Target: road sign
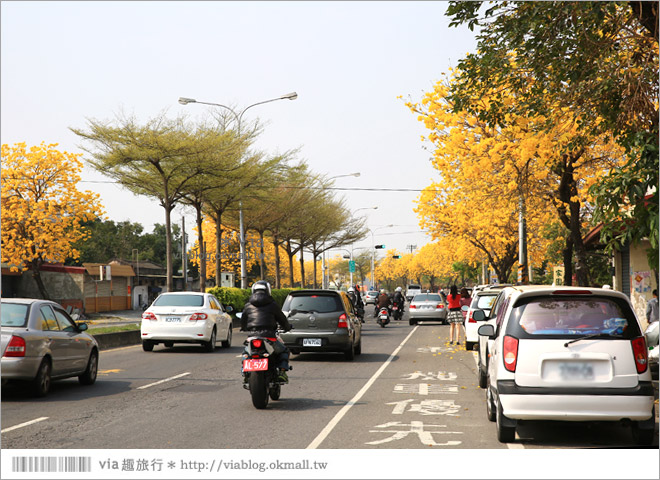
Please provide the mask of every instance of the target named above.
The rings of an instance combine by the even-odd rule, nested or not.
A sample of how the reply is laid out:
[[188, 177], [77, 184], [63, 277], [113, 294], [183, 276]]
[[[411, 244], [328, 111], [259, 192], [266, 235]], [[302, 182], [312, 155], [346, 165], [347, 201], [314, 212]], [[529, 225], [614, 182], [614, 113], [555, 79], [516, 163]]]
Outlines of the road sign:
[[349, 263], [349, 271], [350, 273], [354, 273], [356, 270], [355, 266], [355, 262], [354, 260], [350, 260]]

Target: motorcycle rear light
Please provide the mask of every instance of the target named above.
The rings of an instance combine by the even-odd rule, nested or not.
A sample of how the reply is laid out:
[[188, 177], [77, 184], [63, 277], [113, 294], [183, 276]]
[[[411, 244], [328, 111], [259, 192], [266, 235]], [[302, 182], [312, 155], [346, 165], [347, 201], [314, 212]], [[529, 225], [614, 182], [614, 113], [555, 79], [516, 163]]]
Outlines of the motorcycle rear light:
[[24, 357], [26, 352], [26, 345], [25, 340], [21, 337], [16, 336], [12, 336], [7, 346], [3, 355], [5, 357]]
[[146, 312], [142, 314], [142, 319], [147, 320], [153, 321], [157, 321], [157, 318], [154, 313], [150, 312]]
[[192, 314], [189, 320], [190, 321], [204, 320], [208, 318], [208, 315], [204, 313], [196, 313]]
[[257, 339], [252, 341], [252, 346], [255, 348], [261, 348], [263, 342], [262, 341], [262, 340]]
[[340, 315], [338, 323], [338, 328], [348, 328], [347, 320], [347, 316], [345, 313]]
[[504, 365], [506, 369], [511, 372], [515, 372], [516, 368], [517, 360], [518, 343], [518, 339], [510, 336], [505, 336], [503, 342], [503, 353]]
[[646, 342], [644, 337], [637, 337], [631, 341], [636, 367], [639, 374], [643, 373], [647, 370], [648, 364], [648, 354], [647, 349]]

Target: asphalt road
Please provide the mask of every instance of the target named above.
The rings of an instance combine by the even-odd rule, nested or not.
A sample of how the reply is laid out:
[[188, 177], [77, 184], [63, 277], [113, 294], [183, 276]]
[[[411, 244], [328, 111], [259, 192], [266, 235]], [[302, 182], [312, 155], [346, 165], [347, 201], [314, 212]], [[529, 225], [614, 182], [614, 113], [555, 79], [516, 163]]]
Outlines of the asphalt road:
[[44, 399], [34, 399], [22, 389], [9, 385], [2, 389], [2, 448], [182, 449], [199, 448], [226, 449], [517, 449], [634, 447], [629, 429], [617, 424], [586, 425], [545, 422], [521, 426], [516, 443], [503, 445], [496, 440], [495, 424], [486, 420], [484, 391], [477, 387], [475, 353], [448, 344], [449, 326], [427, 323], [412, 327], [405, 319], [380, 329], [370, 317], [364, 326], [362, 354], [350, 363], [339, 354], [293, 354], [289, 385], [283, 387], [280, 401], [271, 401], [266, 410], [255, 410], [240, 377], [240, 356], [245, 335], [235, 330], [233, 346], [207, 353], [197, 346], [156, 347], [153, 352], [144, 352], [139, 345], [101, 352], [98, 382], [92, 386], [82, 386], [74, 379], [54, 382], [52, 392]]

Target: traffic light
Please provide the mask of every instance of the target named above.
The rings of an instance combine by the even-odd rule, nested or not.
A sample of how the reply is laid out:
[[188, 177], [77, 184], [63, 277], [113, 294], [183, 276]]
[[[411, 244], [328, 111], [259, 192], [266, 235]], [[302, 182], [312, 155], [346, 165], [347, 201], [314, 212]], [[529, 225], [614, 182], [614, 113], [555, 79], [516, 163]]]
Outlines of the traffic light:
[[393, 255], [392, 258], [396, 259], [400, 259], [401, 257], [401, 255]]
[[373, 248], [378, 249], [384, 249], [385, 247], [385, 245], [383, 244], [379, 245], [375, 245], [375, 247]]

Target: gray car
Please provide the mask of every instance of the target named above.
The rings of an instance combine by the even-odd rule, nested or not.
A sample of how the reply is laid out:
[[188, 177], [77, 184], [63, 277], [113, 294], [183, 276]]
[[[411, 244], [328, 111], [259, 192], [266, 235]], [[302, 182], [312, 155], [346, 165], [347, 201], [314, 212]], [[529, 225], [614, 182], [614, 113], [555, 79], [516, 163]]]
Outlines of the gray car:
[[424, 320], [434, 320], [446, 323], [447, 319], [447, 307], [439, 294], [431, 293], [421, 293], [415, 295], [412, 299], [409, 306], [409, 324], [412, 325], [416, 324]]
[[97, 342], [92, 336], [86, 333], [87, 324], [76, 324], [60, 305], [52, 301], [36, 299], [2, 298], [1, 313], [1, 376], [3, 385], [10, 381], [17, 380], [29, 382], [35, 396], [43, 397], [49, 392], [51, 380], [77, 376], [82, 385], [92, 385], [96, 380], [98, 368], [99, 350]]
[[281, 334], [282, 342], [295, 354], [303, 352], [342, 352], [347, 360], [353, 360], [355, 355], [361, 354], [361, 332], [362, 324], [356, 313], [351, 301], [345, 292], [326, 290], [298, 290], [292, 292], [287, 296], [282, 309], [285, 315], [289, 315], [289, 321], [293, 327], [291, 331]]

